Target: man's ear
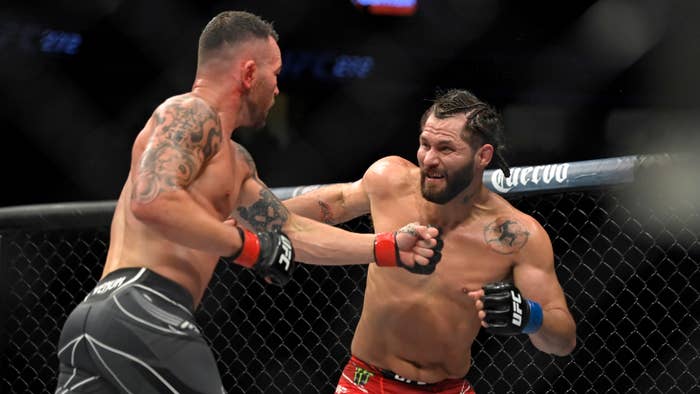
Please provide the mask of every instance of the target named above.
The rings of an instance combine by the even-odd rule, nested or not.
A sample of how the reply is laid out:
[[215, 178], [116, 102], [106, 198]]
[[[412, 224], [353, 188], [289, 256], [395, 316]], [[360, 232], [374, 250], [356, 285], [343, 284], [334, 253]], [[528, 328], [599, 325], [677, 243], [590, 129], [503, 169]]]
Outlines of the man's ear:
[[257, 67], [255, 61], [249, 60], [242, 64], [241, 69], [241, 80], [243, 85], [246, 90], [250, 90], [252, 87], [256, 69]]
[[489, 165], [493, 158], [494, 153], [494, 149], [493, 145], [489, 144], [484, 144], [477, 150], [476, 154], [475, 161], [478, 167], [484, 169]]

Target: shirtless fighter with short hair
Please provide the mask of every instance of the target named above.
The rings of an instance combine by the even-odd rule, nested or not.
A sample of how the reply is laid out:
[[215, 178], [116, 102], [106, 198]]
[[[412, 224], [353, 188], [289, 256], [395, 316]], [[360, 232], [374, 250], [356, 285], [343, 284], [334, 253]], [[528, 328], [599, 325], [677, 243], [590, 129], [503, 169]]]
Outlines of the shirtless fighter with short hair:
[[[271, 283], [282, 285], [290, 279], [295, 260], [328, 265], [376, 263], [389, 266], [403, 265], [406, 269], [437, 264], [437, 229], [413, 224], [381, 235], [352, 233], [291, 214], [258, 177], [253, 160], [244, 148], [230, 139], [234, 130], [241, 126], [262, 127], [278, 93], [277, 78], [283, 64], [273, 25], [248, 12], [226, 11], [211, 19], [200, 36], [196, 77], [191, 92], [169, 98], [157, 107], [133, 144], [130, 172], [117, 203], [112, 222], [108, 253], [101, 281], [71, 313], [63, 327], [57, 353], [60, 363], [57, 393], [79, 392], [102, 393], [218, 393], [224, 392], [215, 359], [192, 317], [222, 256], [224, 261], [250, 267]], [[236, 222], [226, 218], [234, 211]]]

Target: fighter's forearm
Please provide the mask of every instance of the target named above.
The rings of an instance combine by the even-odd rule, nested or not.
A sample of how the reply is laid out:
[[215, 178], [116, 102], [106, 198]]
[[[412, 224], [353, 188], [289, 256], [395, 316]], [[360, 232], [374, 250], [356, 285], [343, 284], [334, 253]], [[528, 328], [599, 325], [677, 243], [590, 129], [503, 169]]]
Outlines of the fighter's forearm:
[[530, 339], [533, 345], [541, 351], [560, 356], [565, 356], [571, 353], [574, 349], [576, 345], [576, 329], [575, 324], [568, 313], [558, 308], [552, 308], [543, 310], [543, 323], [539, 330], [534, 333], [530, 334]]
[[375, 235], [350, 232], [302, 217], [293, 215], [283, 229], [292, 241], [296, 255], [296, 260], [307, 263], [319, 265], [340, 265], [367, 264], [374, 261], [374, 245]]

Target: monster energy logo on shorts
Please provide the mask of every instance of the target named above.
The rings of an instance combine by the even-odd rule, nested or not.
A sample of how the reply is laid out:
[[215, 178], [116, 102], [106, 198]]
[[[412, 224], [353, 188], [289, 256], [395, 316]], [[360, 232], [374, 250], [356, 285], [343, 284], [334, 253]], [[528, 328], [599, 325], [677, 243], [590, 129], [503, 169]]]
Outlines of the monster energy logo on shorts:
[[360, 367], [356, 367], [353, 379], [354, 384], [360, 386], [361, 386], [365, 385], [368, 381], [374, 374]]

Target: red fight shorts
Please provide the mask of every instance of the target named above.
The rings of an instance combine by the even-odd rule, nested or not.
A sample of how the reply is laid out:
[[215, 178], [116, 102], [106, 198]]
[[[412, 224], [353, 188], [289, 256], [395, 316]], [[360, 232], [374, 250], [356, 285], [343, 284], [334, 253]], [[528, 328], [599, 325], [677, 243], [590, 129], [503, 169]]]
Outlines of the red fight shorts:
[[412, 381], [390, 371], [381, 369], [366, 363], [356, 357], [352, 356], [342, 373], [335, 391], [336, 394], [377, 394], [432, 393], [457, 394], [475, 394], [473, 387], [466, 379], [449, 379], [434, 383]]

